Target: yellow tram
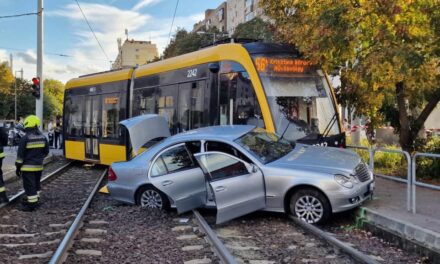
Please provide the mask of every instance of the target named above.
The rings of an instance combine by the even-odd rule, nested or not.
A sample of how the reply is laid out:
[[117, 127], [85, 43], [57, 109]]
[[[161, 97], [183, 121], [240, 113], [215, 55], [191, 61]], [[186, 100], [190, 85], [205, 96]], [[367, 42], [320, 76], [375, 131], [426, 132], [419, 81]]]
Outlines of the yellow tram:
[[211, 125], [250, 124], [265, 128], [269, 131], [278, 133], [288, 140], [327, 146], [345, 146], [345, 141], [335, 99], [329, 80], [323, 71], [303, 59], [301, 55], [290, 46], [270, 43], [253, 42], [221, 44], [169, 59], [132, 68], [94, 74], [72, 79], [66, 85], [64, 104], [63, 130], [65, 142], [65, 156], [70, 159], [106, 164], [130, 158], [127, 135], [119, 126], [119, 122], [127, 118], [148, 113], [156, 113], [167, 118], [171, 134]]

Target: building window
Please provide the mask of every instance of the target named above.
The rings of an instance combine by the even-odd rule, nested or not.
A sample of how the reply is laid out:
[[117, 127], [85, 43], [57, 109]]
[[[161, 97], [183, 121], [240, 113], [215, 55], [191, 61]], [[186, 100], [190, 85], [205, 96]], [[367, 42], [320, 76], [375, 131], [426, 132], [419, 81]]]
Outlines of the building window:
[[224, 19], [224, 8], [223, 8], [219, 10], [218, 13], [218, 20], [221, 21]]
[[139, 59], [139, 55], [135, 55], [135, 58], [138, 59]]

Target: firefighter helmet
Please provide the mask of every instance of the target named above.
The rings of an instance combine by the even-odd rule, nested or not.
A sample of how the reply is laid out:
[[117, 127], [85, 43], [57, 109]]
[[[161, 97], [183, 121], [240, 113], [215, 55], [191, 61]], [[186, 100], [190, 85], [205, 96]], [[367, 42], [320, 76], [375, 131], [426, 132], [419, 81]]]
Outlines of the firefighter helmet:
[[39, 127], [40, 125], [40, 120], [37, 116], [33, 115], [31, 115], [27, 117], [26, 118], [24, 121], [24, 128], [30, 128]]

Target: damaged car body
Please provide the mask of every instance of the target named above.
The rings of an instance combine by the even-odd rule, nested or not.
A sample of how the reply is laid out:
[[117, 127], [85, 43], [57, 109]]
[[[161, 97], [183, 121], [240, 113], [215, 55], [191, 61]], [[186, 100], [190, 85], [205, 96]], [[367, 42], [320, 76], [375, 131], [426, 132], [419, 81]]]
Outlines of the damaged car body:
[[[131, 137], [143, 137], [143, 141], [159, 137], [167, 137], [129, 161], [113, 163], [110, 169], [108, 189], [113, 199], [152, 208], [165, 209], [175, 206], [179, 214], [201, 207], [215, 208], [217, 212], [216, 223], [222, 223], [237, 217], [259, 210], [289, 213], [309, 223], [321, 223], [327, 220], [332, 214], [355, 208], [372, 195], [374, 184], [373, 174], [356, 153], [344, 149], [319, 147], [292, 143], [262, 129], [247, 125], [219, 126], [201, 128], [169, 137], [169, 133], [165, 120], [163, 125], [155, 125], [153, 132], [148, 136], [152, 128], [151, 123], [160, 123], [156, 115], [138, 116], [136, 121], [126, 126]], [[140, 140], [132, 138], [133, 153], [138, 153], [140, 148]], [[135, 126], [134, 123], [144, 123]]]

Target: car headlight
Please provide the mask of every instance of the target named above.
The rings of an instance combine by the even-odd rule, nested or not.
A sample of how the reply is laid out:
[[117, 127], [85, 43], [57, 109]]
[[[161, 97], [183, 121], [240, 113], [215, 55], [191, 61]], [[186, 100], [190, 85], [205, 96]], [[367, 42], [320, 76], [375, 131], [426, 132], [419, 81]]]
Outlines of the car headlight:
[[342, 186], [349, 189], [353, 188], [353, 183], [351, 178], [347, 176], [340, 174], [336, 174], [334, 177], [336, 182]]

